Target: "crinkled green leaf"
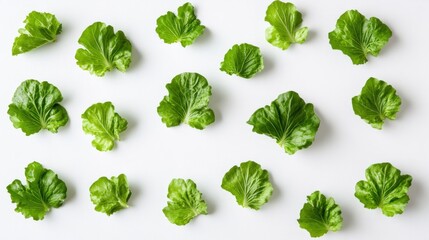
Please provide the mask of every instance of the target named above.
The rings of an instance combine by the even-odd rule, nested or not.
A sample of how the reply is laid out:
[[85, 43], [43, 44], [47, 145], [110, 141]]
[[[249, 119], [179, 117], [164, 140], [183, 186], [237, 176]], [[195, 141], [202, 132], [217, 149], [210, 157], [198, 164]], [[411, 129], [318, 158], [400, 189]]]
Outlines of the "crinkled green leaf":
[[105, 213], [109, 216], [114, 213], [125, 208], [128, 208], [128, 201], [132, 194], [130, 190], [128, 182], [126, 177], [124, 174], [120, 174], [118, 177], [112, 176], [110, 180], [106, 177], [101, 177], [91, 185], [90, 190], [90, 197], [92, 202], [95, 206], [95, 210], [99, 212]]
[[319, 237], [324, 235], [329, 231], [339, 231], [342, 226], [343, 219], [341, 215], [341, 208], [335, 202], [333, 198], [327, 198], [322, 194], [318, 191], [316, 191], [307, 197], [307, 201], [304, 205], [300, 212], [300, 217], [298, 220], [300, 227], [307, 230], [310, 233], [311, 237]]
[[26, 80], [17, 88], [12, 99], [12, 102], [9, 106], [8, 113], [15, 128], [20, 128], [27, 136], [38, 132], [42, 129], [46, 129], [54, 133], [58, 133], [58, 128], [65, 125], [68, 121], [68, 114], [64, 107], [59, 104], [63, 99], [60, 90], [53, 85], [47, 82], [39, 82], [36, 80]]
[[33, 11], [28, 15], [24, 21], [25, 25], [24, 28], [19, 29], [20, 35], [15, 38], [12, 49], [12, 55], [16, 55], [27, 52], [31, 50], [39, 47], [48, 43], [55, 42], [58, 36], [62, 30], [62, 24], [56, 19], [55, 15], [49, 13], [45, 13]]
[[369, 55], [377, 56], [382, 49], [387, 43], [392, 34], [392, 32], [387, 25], [381, 22], [378, 18], [372, 17], [368, 20], [360, 13], [356, 10], [350, 10], [343, 13], [337, 21], [336, 27], [333, 31], [329, 33], [329, 37], [330, 43], [333, 49], [341, 50], [344, 54], [349, 56], [354, 64], [363, 64], [367, 62], [367, 56]]
[[197, 73], [183, 73], [174, 77], [170, 83], [165, 86], [170, 94], [164, 97], [157, 109], [158, 113], [161, 117], [163, 122], [169, 127], [176, 126], [183, 122], [194, 128], [203, 129], [207, 126], [215, 121], [215, 116], [213, 110], [208, 107], [209, 101], [211, 94], [211, 87], [208, 83], [205, 77]]
[[247, 123], [253, 126], [253, 131], [260, 134], [263, 134], [275, 139], [280, 146], [289, 154], [293, 154], [298, 150], [309, 147], [313, 142], [320, 123], [320, 121], [314, 110], [313, 104], [304, 102], [296, 92], [290, 91], [277, 96], [279, 97], [271, 103], [271, 104], [257, 110], [250, 118]]
[[197, 188], [196, 184], [190, 179], [186, 180], [182, 179], [173, 179], [169, 185], [168, 189], [168, 193], [167, 197], [172, 201], [168, 201], [167, 206], [163, 210], [163, 212], [170, 222], [177, 225], [185, 225], [191, 221], [195, 217], [201, 214], [207, 214], [207, 205], [203, 199], [202, 194]]
[[375, 78], [369, 78], [365, 85], [362, 89], [361, 94], [352, 98], [352, 104], [355, 114], [359, 116], [368, 123], [374, 128], [378, 129], [382, 129], [383, 124], [385, 119], [389, 119], [392, 120], [396, 119], [396, 115], [400, 108], [401, 102], [401, 98], [396, 94], [396, 90], [390, 85], [383, 81]]
[[230, 75], [234, 74], [241, 77], [248, 79], [252, 77], [257, 73], [263, 70], [264, 66], [263, 62], [263, 58], [259, 48], [250, 44], [244, 43], [239, 45], [237, 44], [235, 45], [225, 54], [223, 63], [222, 61], [220, 70], [225, 72]]
[[78, 41], [84, 47], [77, 50], [75, 57], [77, 63], [82, 69], [87, 70], [91, 73], [101, 77], [105, 75], [105, 73], [115, 68], [124, 73], [128, 68], [131, 62], [132, 46], [130, 42], [126, 37], [122, 31], [118, 31], [115, 35], [113, 27], [101, 22], [95, 22], [84, 30]]
[[87, 109], [82, 115], [83, 122], [82, 123], [83, 131], [88, 134], [92, 134], [95, 138], [92, 142], [92, 144], [97, 150], [102, 151], [107, 151], [112, 150], [115, 144], [115, 141], [120, 140], [119, 134], [127, 129], [128, 122], [117, 113], [113, 110], [116, 110], [111, 102], [106, 102], [104, 103], [98, 103], [94, 104]]
[[367, 168], [365, 173], [366, 177], [366, 181], [362, 180], [357, 183], [355, 189], [355, 195], [364, 206], [366, 208], [370, 209], [381, 208], [384, 215], [391, 217], [397, 214], [402, 214], [410, 199], [408, 195], [408, 190], [412, 183], [412, 177], [409, 175], [401, 175], [401, 171], [393, 166], [389, 163], [377, 163], [379, 164], [374, 164]]
[[259, 210], [261, 206], [268, 202], [273, 192], [273, 187], [269, 179], [269, 174], [267, 170], [263, 170], [260, 165], [252, 161], [248, 161], [240, 164], [240, 166], [234, 166], [227, 172], [223, 178], [221, 187], [225, 190], [229, 192], [234, 195], [238, 204], [246, 208], [250, 208], [255, 210]]
[[20, 180], [15, 180], [6, 187], [11, 197], [12, 202], [17, 204], [16, 205], [15, 211], [23, 214], [27, 218], [31, 217], [35, 220], [43, 220], [45, 215], [52, 208], [57, 208], [63, 205], [66, 198], [67, 188], [65, 183], [61, 180], [58, 177], [52, 170], [46, 169], [38, 162], [33, 162], [28, 165], [25, 170], [25, 174], [27, 182], [27, 185], [23, 185]]
[[300, 12], [296, 10], [296, 7], [291, 3], [285, 3], [281, 1], [276, 0], [268, 6], [266, 13], [265, 21], [269, 22], [272, 25], [266, 29], [266, 38], [268, 42], [275, 46], [285, 50], [293, 43], [300, 43], [300, 44], [305, 42], [308, 34], [308, 28], [304, 27], [300, 28], [302, 21], [302, 16]]
[[161, 39], [166, 43], [170, 44], [173, 43], [180, 42], [183, 47], [190, 45], [204, 32], [205, 26], [201, 25], [200, 20], [196, 18], [193, 5], [190, 3], [186, 3], [178, 8], [178, 13], [177, 17], [173, 12], [167, 12], [167, 14], [160, 16], [157, 20], [157, 26], [156, 31]]

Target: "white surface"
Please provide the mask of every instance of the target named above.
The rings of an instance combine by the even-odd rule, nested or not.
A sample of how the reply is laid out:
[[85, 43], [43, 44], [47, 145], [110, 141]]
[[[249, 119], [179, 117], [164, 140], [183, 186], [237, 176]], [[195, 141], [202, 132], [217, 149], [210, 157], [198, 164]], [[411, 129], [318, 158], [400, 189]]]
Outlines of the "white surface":
[[[325, 234], [324, 239], [372, 240], [377, 239], [427, 239], [429, 184], [427, 144], [429, 116], [428, 111], [428, 66], [427, 55], [429, 51], [427, 24], [429, 2], [416, 0], [404, 2], [387, 0], [335, 1], [293, 1], [304, 16], [304, 26], [311, 28], [307, 43], [282, 51], [265, 41], [264, 32], [269, 23], [264, 21], [265, 11], [271, 0], [193, 0], [198, 16], [207, 28], [205, 34], [188, 48], [165, 44], [158, 37], [155, 31], [157, 17], [180, 6], [185, 1], [112, 0], [82, 1], [0, 0], [0, 21], [1, 25], [0, 52], [1, 71], [0, 104], [1, 159], [0, 176], [0, 239], [202, 239], [206, 240], [237, 239], [309, 239], [309, 234], [298, 226], [296, 220], [307, 196], [316, 189], [334, 198], [343, 210], [344, 224], [341, 232]], [[281, 93], [294, 89], [308, 102], [313, 102], [322, 122], [314, 144], [290, 157], [272, 139], [252, 132], [246, 121], [256, 109], [269, 103]], [[6, 112], [16, 87], [28, 78], [49, 81], [60, 89], [64, 97], [63, 104], [69, 113], [70, 122], [55, 135], [45, 131], [28, 137], [13, 127]], [[166, 91], [165, 86], [175, 75], [187, 71], [200, 72], [214, 88], [210, 105], [216, 113], [216, 122], [202, 132], [187, 126], [166, 128], [155, 110]], [[114, 71], [99, 79], [75, 65], [74, 53], [79, 46], [77, 40], [84, 28], [96, 21], [103, 21], [123, 31], [133, 44], [133, 63], [126, 74]], [[36, 222], [16, 213], [5, 188], [14, 178], [24, 179], [24, 166], [35, 160], [55, 171], [69, 185], [68, 198], [63, 207], [51, 211], [43, 221]], [[348, 57], [330, 47], [327, 36], [342, 12], [355, 8], [368, 17], [377, 16], [393, 30], [393, 36], [378, 58], [370, 58], [366, 65], [354, 66]], [[354, 196], [355, 183], [364, 178], [364, 171], [371, 163], [388, 161], [414, 178], [410, 193], [411, 200], [404, 214], [389, 219], [378, 210], [367, 210]], [[250, 159], [256, 161], [270, 172], [275, 191], [271, 200], [259, 211], [244, 209], [237, 205], [233, 196], [220, 188], [223, 175], [232, 166]], [[352, 113], [351, 98], [359, 93], [366, 80], [371, 76], [383, 79], [394, 86], [404, 101], [397, 120], [386, 123], [382, 132], [373, 129]], [[80, 115], [92, 103], [111, 100], [120, 114], [129, 120], [129, 128], [115, 149], [106, 153], [99, 152], [91, 146], [91, 137], [82, 132]], [[208, 204], [210, 215], [198, 217], [184, 228], [169, 224], [161, 210], [166, 204], [167, 186], [171, 179], [177, 177], [194, 179]], [[52, 12], [63, 24], [63, 31], [57, 42], [16, 57], [11, 57], [11, 45], [26, 15], [33, 10]], [[110, 217], [94, 211], [87, 188], [100, 176], [112, 176], [120, 173], [127, 174], [133, 193], [130, 202], [131, 207]], [[217, 69], [225, 53], [233, 44], [246, 42], [259, 46], [264, 56], [265, 70], [249, 80], [227, 75]]]

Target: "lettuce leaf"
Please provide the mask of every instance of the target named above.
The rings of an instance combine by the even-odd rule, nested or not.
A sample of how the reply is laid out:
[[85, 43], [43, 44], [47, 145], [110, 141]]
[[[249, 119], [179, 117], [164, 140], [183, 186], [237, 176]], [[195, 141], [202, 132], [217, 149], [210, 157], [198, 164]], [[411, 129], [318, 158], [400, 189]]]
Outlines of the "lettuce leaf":
[[246, 208], [250, 208], [255, 210], [259, 210], [261, 206], [268, 202], [272, 195], [273, 191], [273, 187], [269, 179], [269, 174], [267, 170], [263, 170], [259, 164], [251, 161], [241, 163], [239, 167], [235, 166], [228, 171], [223, 178], [221, 187], [235, 196], [237, 203]]
[[112, 150], [115, 144], [115, 141], [120, 140], [119, 134], [127, 129], [128, 122], [117, 113], [113, 110], [116, 110], [111, 102], [106, 102], [104, 103], [98, 103], [94, 104], [87, 109], [82, 115], [83, 120], [82, 125], [83, 131], [88, 134], [92, 134], [95, 138], [92, 142], [92, 144], [97, 150], [102, 151], [108, 151]]
[[167, 206], [163, 210], [164, 215], [166, 216], [171, 223], [178, 225], [185, 225], [191, 221], [195, 217], [201, 214], [207, 214], [207, 205], [202, 198], [202, 194], [198, 190], [196, 184], [190, 179], [186, 180], [182, 179], [173, 179], [169, 185], [168, 189], [168, 193], [167, 197], [172, 201], [168, 201]]
[[368, 55], [378, 56], [379, 53], [387, 43], [392, 34], [392, 32], [387, 25], [381, 22], [378, 18], [372, 17], [368, 20], [360, 13], [356, 10], [350, 10], [343, 13], [337, 21], [336, 27], [333, 31], [329, 33], [329, 37], [330, 43], [333, 49], [341, 50], [344, 54], [349, 56], [354, 64], [363, 64], [367, 62]]
[[15, 38], [12, 48], [12, 55], [16, 55], [27, 52], [31, 50], [39, 47], [46, 44], [56, 41], [57, 37], [62, 31], [62, 25], [53, 14], [33, 11], [28, 14], [28, 15], [24, 21], [25, 25], [24, 28], [19, 29], [19, 36]]
[[215, 116], [213, 110], [208, 107], [209, 101], [211, 94], [211, 87], [208, 83], [205, 77], [197, 73], [183, 73], [174, 77], [170, 83], [165, 86], [170, 94], [164, 97], [157, 109], [158, 114], [160, 115], [163, 123], [170, 127], [179, 125], [183, 122], [194, 128], [200, 129], [201, 130], [215, 121]]
[[15, 211], [23, 214], [25, 218], [31, 217], [35, 220], [43, 220], [45, 215], [49, 212], [51, 208], [58, 208], [63, 205], [67, 195], [67, 188], [65, 183], [61, 180], [58, 177], [52, 170], [46, 169], [38, 162], [32, 162], [25, 168], [25, 176], [27, 181], [27, 185], [23, 185], [21, 181], [16, 179], [6, 187], [11, 197], [12, 202], [17, 204], [16, 205]]
[[27, 136], [38, 132], [43, 129], [45, 129], [53, 133], [58, 133], [58, 128], [64, 126], [68, 121], [68, 115], [66, 109], [59, 104], [63, 98], [58, 88], [51, 84], [45, 81], [40, 83], [36, 80], [26, 80], [17, 88], [12, 99], [12, 102], [9, 106], [8, 113], [15, 128], [20, 128]]
[[264, 67], [263, 60], [259, 47], [254, 46], [250, 44], [244, 43], [239, 45], [237, 44], [235, 45], [225, 54], [223, 63], [222, 61], [220, 70], [225, 72], [230, 75], [234, 74], [241, 77], [248, 79], [252, 77], [257, 73], [263, 70]]
[[130, 42], [126, 37], [122, 31], [118, 31], [115, 35], [113, 27], [101, 22], [95, 22], [84, 30], [78, 41], [78, 43], [85, 47], [78, 49], [75, 55], [75, 59], [77, 60], [77, 64], [84, 70], [88, 70], [90, 73], [100, 77], [105, 75], [105, 73], [115, 68], [124, 73], [128, 68], [131, 62], [132, 46]]
[[204, 32], [205, 26], [201, 25], [200, 20], [196, 18], [193, 5], [188, 2], [178, 8], [178, 13], [177, 17], [173, 12], [167, 12], [167, 14], [160, 16], [157, 20], [157, 26], [156, 31], [161, 39], [166, 43], [170, 44], [173, 43], [180, 42], [183, 47], [190, 45]]
[[314, 110], [312, 103], [305, 103], [296, 92], [290, 91], [277, 96], [279, 97], [271, 103], [271, 104], [257, 110], [250, 118], [247, 123], [253, 126], [253, 131], [260, 134], [263, 134], [275, 139], [280, 146], [289, 154], [293, 154], [298, 150], [309, 147], [313, 142], [320, 123], [320, 121]]
[[367, 168], [365, 173], [366, 181], [362, 180], [357, 183], [355, 189], [355, 197], [358, 198], [361, 203], [363, 203], [365, 208], [372, 209], [381, 208], [383, 214], [390, 217], [394, 216], [396, 214], [402, 214], [410, 199], [408, 195], [408, 190], [412, 183], [412, 177], [409, 175], [401, 175], [401, 171], [389, 163], [385, 162], [386, 163], [380, 163], [374, 164]]

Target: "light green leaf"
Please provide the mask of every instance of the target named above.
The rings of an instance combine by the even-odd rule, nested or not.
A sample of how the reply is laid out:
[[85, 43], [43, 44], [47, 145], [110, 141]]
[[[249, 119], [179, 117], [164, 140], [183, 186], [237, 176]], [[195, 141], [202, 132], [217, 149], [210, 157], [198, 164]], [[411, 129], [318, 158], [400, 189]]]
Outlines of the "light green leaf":
[[46, 213], [50, 211], [51, 208], [57, 208], [63, 205], [66, 198], [67, 188], [64, 182], [58, 178], [58, 176], [52, 170], [46, 169], [38, 162], [31, 162], [25, 170], [25, 174], [27, 182], [27, 185], [23, 185], [20, 180], [15, 180], [6, 187], [11, 197], [12, 203], [16, 203], [15, 211], [23, 214], [27, 218], [31, 217], [35, 220], [43, 220]]
[[308, 28], [304, 27], [300, 28], [302, 21], [302, 16], [300, 12], [296, 10], [296, 7], [291, 3], [285, 3], [281, 1], [276, 0], [268, 6], [266, 13], [265, 21], [269, 22], [272, 25], [266, 29], [266, 38], [269, 43], [284, 50], [288, 49], [291, 44], [296, 43], [300, 44], [305, 42], [308, 34]]
[[180, 42], [183, 47], [190, 45], [204, 32], [205, 26], [201, 25], [200, 20], [196, 18], [193, 5], [188, 2], [178, 8], [178, 17], [172, 12], [167, 12], [167, 14], [160, 16], [157, 20], [157, 26], [156, 31], [161, 39], [166, 43], [170, 44], [173, 43]]
[[129, 188], [129, 185], [126, 176], [123, 174], [121, 174], [117, 177], [113, 176], [109, 179], [105, 177], [101, 177], [91, 185], [90, 189], [90, 197], [92, 202], [95, 206], [95, 210], [99, 212], [105, 213], [109, 216], [114, 213], [125, 208], [128, 208], [128, 201], [132, 194]]
[[59, 104], [63, 99], [60, 90], [53, 85], [47, 82], [39, 82], [36, 80], [26, 80], [17, 88], [12, 99], [12, 102], [9, 106], [8, 113], [15, 128], [20, 128], [27, 136], [38, 132], [42, 129], [46, 129], [54, 133], [58, 133], [58, 128], [65, 125], [68, 121], [68, 114], [64, 107]]
[[253, 131], [260, 134], [264, 134], [275, 139], [280, 146], [289, 154], [293, 154], [298, 150], [309, 147], [313, 142], [320, 123], [320, 121], [314, 110], [313, 104], [304, 102], [296, 92], [290, 91], [277, 96], [279, 97], [271, 103], [271, 104], [257, 110], [250, 118], [247, 123], [253, 126]]
[[364, 121], [368, 123], [374, 128], [378, 129], [382, 129], [382, 127], [386, 118], [392, 120], [396, 119], [397, 112], [399, 112], [401, 103], [401, 98], [396, 94], [396, 90], [390, 85], [383, 81], [375, 78], [369, 78], [365, 85], [362, 89], [361, 94], [352, 98], [352, 103], [353, 109], [356, 115], [360, 116]]
[[15, 38], [12, 49], [12, 55], [16, 55], [27, 52], [31, 50], [39, 47], [46, 44], [56, 41], [57, 37], [62, 31], [62, 24], [56, 19], [55, 15], [49, 13], [45, 13], [33, 11], [28, 14], [28, 15], [24, 21], [25, 25], [24, 28], [19, 29], [20, 35]]
[[95, 138], [92, 142], [92, 144], [97, 150], [102, 151], [108, 151], [112, 150], [115, 144], [115, 141], [120, 140], [119, 134], [127, 129], [128, 122], [117, 113], [113, 110], [116, 110], [111, 102], [106, 102], [104, 103], [98, 103], [94, 104], [87, 109], [82, 115], [83, 122], [82, 123], [83, 131], [88, 134], [92, 134]]
[[168, 189], [168, 193], [167, 197], [172, 201], [168, 201], [167, 206], [163, 210], [163, 212], [170, 222], [177, 225], [185, 225], [191, 221], [195, 217], [201, 214], [207, 214], [207, 205], [202, 198], [202, 194], [198, 190], [196, 185], [193, 181], [189, 179], [185, 181], [184, 179], [173, 179], [169, 185]]
[[229, 192], [234, 195], [238, 204], [246, 208], [250, 208], [255, 210], [259, 210], [261, 206], [268, 202], [272, 195], [273, 191], [273, 187], [269, 179], [269, 174], [267, 170], [263, 170], [260, 165], [252, 161], [250, 161], [241, 163], [239, 167], [237, 166], [232, 167], [225, 175], [223, 178], [221, 187], [225, 190]]
[[124, 73], [128, 68], [131, 62], [132, 46], [130, 42], [126, 37], [122, 31], [118, 31], [115, 35], [113, 27], [101, 22], [95, 22], [84, 30], [78, 41], [86, 49], [82, 48], [78, 49], [75, 55], [78, 64], [82, 69], [90, 71], [90, 73], [94, 74], [100, 77], [105, 75], [105, 73], [115, 68]]
[[359, 199], [360, 202], [364, 204], [364, 207], [370, 209], [381, 208], [384, 215], [391, 217], [397, 214], [402, 214], [410, 199], [408, 195], [408, 190], [412, 183], [412, 177], [409, 175], [401, 175], [401, 171], [396, 168], [389, 163], [377, 163], [379, 164], [374, 164], [367, 168], [365, 173], [366, 177], [366, 181], [362, 180], [357, 183], [355, 189], [355, 197]]
[[225, 54], [223, 63], [222, 61], [220, 70], [225, 72], [230, 75], [234, 74], [241, 77], [248, 79], [252, 77], [257, 73], [263, 70], [264, 66], [263, 62], [263, 58], [259, 48], [250, 44], [244, 43], [239, 45], [237, 44], [235, 45]]
[[333, 49], [341, 50], [344, 54], [349, 56], [354, 64], [363, 64], [367, 62], [367, 56], [369, 55], [377, 56], [382, 49], [387, 43], [392, 34], [392, 32], [387, 25], [381, 22], [378, 18], [372, 17], [368, 20], [360, 13], [356, 10], [350, 10], [343, 13], [337, 21], [336, 27], [333, 31], [329, 33], [329, 37], [330, 43]]
[[335, 202], [333, 198], [327, 198], [322, 194], [318, 190], [307, 197], [307, 201], [304, 205], [300, 212], [300, 217], [298, 220], [300, 227], [307, 230], [310, 233], [311, 237], [319, 237], [324, 235], [329, 231], [333, 231], [335, 232], [340, 230], [342, 226], [343, 219], [341, 215], [341, 210], [339, 206]]
[[183, 73], [174, 77], [170, 83], [165, 86], [170, 94], [164, 97], [157, 109], [158, 114], [161, 116], [162, 120], [168, 127], [177, 126], [183, 122], [194, 128], [200, 129], [201, 130], [215, 121], [215, 116], [213, 110], [208, 107], [209, 101], [211, 94], [211, 87], [208, 83], [205, 77], [197, 73]]

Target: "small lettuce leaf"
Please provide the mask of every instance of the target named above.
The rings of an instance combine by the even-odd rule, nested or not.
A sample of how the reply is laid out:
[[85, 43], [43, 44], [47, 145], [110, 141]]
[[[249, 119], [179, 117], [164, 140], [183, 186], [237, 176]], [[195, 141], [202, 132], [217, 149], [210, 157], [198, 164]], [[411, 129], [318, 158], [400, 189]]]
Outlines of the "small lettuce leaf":
[[290, 91], [277, 96], [279, 97], [271, 103], [271, 104], [257, 110], [250, 118], [247, 123], [253, 126], [253, 131], [260, 134], [264, 134], [275, 139], [280, 146], [289, 154], [293, 154], [298, 150], [309, 147], [313, 142], [320, 123], [320, 121], [314, 110], [313, 104], [304, 102], [296, 92]]
[[32, 162], [25, 168], [25, 176], [28, 184], [24, 186], [20, 180], [15, 180], [6, 187], [11, 197], [12, 203], [16, 203], [15, 211], [23, 214], [25, 218], [31, 217], [35, 220], [43, 220], [45, 215], [49, 212], [51, 208], [58, 208], [63, 205], [67, 194], [67, 188], [65, 183], [61, 180], [58, 177], [52, 170], [46, 169], [38, 162]]
[[401, 171], [389, 163], [382, 163], [374, 164], [367, 168], [365, 173], [366, 177], [366, 181], [363, 180], [358, 182], [355, 187], [355, 197], [358, 198], [361, 203], [363, 203], [365, 208], [372, 209], [381, 208], [383, 214], [390, 217], [394, 216], [396, 214], [402, 214], [410, 199], [408, 195], [408, 190], [412, 183], [412, 177], [409, 175], [401, 175]]
[[156, 31], [161, 39], [168, 44], [179, 42], [181, 43], [182, 47], [185, 47], [192, 44], [205, 30], [205, 26], [201, 25], [200, 20], [196, 18], [193, 5], [188, 2], [178, 8], [178, 17], [172, 12], [167, 12], [167, 14], [160, 16], [157, 20], [157, 26]]
[[160, 115], [163, 123], [165, 123], [167, 127], [170, 127], [179, 125], [183, 122], [194, 128], [201, 130], [215, 121], [215, 116], [213, 110], [208, 107], [209, 101], [211, 94], [211, 87], [208, 83], [205, 77], [197, 73], [183, 73], [174, 77], [171, 82], [166, 85], [169, 95], [164, 97], [157, 109], [158, 114]]
[[378, 18], [372, 17], [368, 20], [360, 13], [356, 10], [350, 10], [343, 13], [337, 21], [336, 27], [333, 31], [329, 33], [329, 37], [330, 43], [333, 49], [341, 50], [345, 55], [349, 56], [354, 64], [363, 64], [368, 61], [367, 56], [369, 55], [377, 56], [382, 49], [387, 43], [392, 34], [392, 32], [387, 25], [381, 22]]
[[115, 144], [115, 141], [120, 140], [119, 134], [127, 129], [127, 125], [128, 123], [126, 119], [122, 118], [119, 114], [115, 112], [115, 108], [111, 102], [107, 102], [103, 103], [98, 103], [94, 104], [87, 109], [82, 115], [83, 120], [82, 125], [83, 131], [88, 134], [92, 134], [95, 138], [92, 142], [92, 144], [97, 150], [102, 151], [108, 151], [112, 150]]
[[232, 47], [224, 56], [224, 60], [221, 64], [220, 70], [225, 72], [230, 75], [234, 74], [241, 77], [248, 79], [252, 77], [257, 73], [263, 70], [264, 67], [263, 60], [259, 47], [254, 46], [250, 44], [244, 43], [239, 45], [237, 44]]
[[250, 208], [255, 210], [259, 210], [261, 206], [268, 202], [272, 195], [273, 191], [273, 187], [269, 179], [269, 174], [267, 170], [263, 170], [258, 163], [251, 161], [240, 163], [240, 166], [234, 166], [227, 172], [223, 178], [221, 187], [235, 196], [237, 203], [246, 208]]
[[109, 216], [118, 211], [128, 207], [128, 201], [132, 194], [130, 190], [128, 182], [126, 177], [124, 174], [120, 174], [118, 177], [112, 176], [110, 180], [106, 177], [101, 177], [90, 186], [90, 197], [92, 202], [95, 206], [95, 210], [106, 214]]
[[168, 193], [167, 197], [172, 201], [168, 201], [167, 206], [163, 209], [163, 213], [171, 223], [178, 225], [185, 225], [191, 221], [195, 217], [201, 214], [207, 214], [207, 205], [203, 199], [202, 194], [197, 188], [196, 184], [190, 179], [186, 180], [182, 179], [173, 179], [169, 185], [168, 189]]
[[355, 114], [359, 116], [366, 122], [376, 129], [382, 129], [382, 127], [386, 118], [392, 120], [396, 119], [396, 114], [399, 112], [401, 103], [401, 98], [396, 94], [396, 90], [390, 85], [383, 81], [375, 78], [369, 78], [365, 85], [362, 89], [361, 94], [352, 98], [352, 104]]
[[306, 229], [310, 233], [311, 237], [319, 237], [324, 235], [329, 231], [333, 231], [335, 232], [340, 230], [342, 226], [343, 219], [341, 215], [341, 210], [339, 206], [335, 202], [333, 198], [327, 198], [322, 194], [318, 191], [316, 191], [307, 197], [307, 201], [304, 205], [300, 212], [300, 218], [297, 220], [301, 228]]
[[62, 31], [62, 25], [53, 14], [33, 11], [28, 14], [28, 15], [24, 21], [25, 25], [24, 28], [19, 29], [20, 35], [15, 38], [12, 48], [12, 55], [16, 55], [27, 52], [31, 50], [39, 47], [46, 44], [56, 41], [57, 37]]
[[100, 77], [105, 75], [105, 73], [115, 68], [124, 73], [128, 68], [131, 62], [132, 48], [131, 44], [122, 31], [118, 31], [115, 35], [113, 27], [101, 22], [95, 22], [84, 30], [78, 41], [78, 43], [85, 47], [78, 49], [75, 55], [75, 59], [77, 60], [77, 64], [84, 70], [88, 70], [90, 73]]
[[59, 127], [64, 126], [68, 121], [68, 115], [66, 109], [59, 104], [63, 98], [58, 88], [47, 82], [39, 82], [36, 80], [26, 80], [17, 88], [12, 99], [12, 102], [9, 106], [8, 113], [15, 128], [20, 128], [27, 136], [38, 132], [43, 129], [45, 129], [53, 133], [57, 133]]
[[292, 3], [286, 3], [276, 0], [267, 7], [265, 21], [269, 22], [272, 25], [266, 29], [266, 40], [273, 45], [280, 48], [284, 50], [288, 49], [291, 44], [296, 43], [301, 44], [305, 42], [308, 34], [308, 28], [304, 27], [300, 28], [302, 21], [302, 16], [301, 14]]

